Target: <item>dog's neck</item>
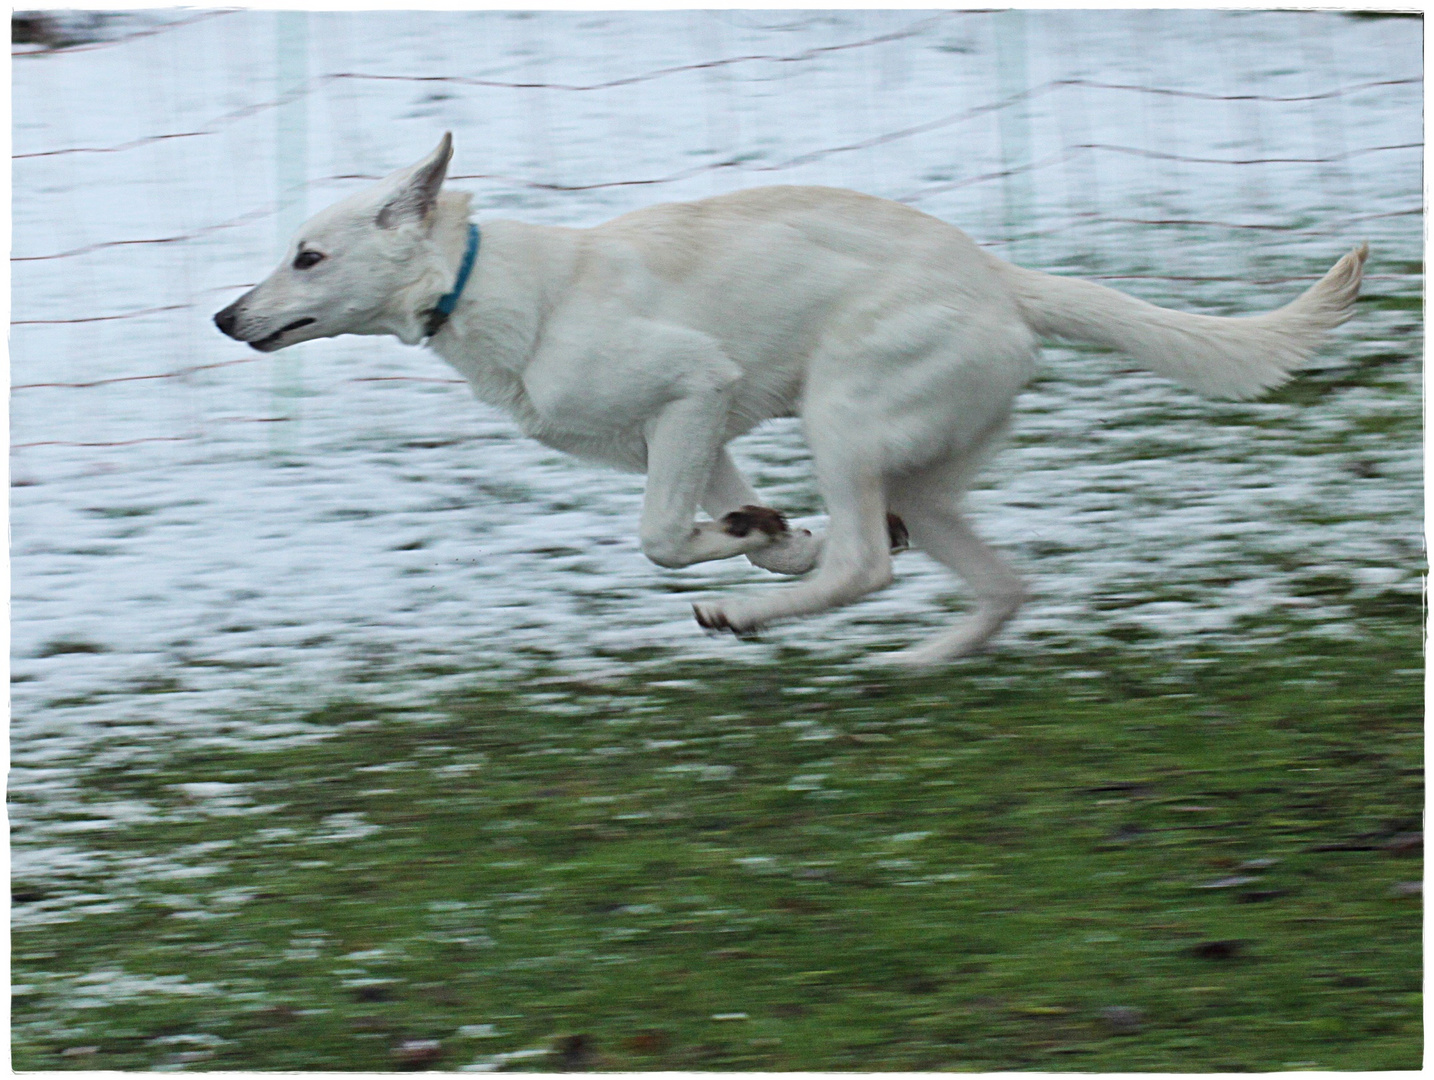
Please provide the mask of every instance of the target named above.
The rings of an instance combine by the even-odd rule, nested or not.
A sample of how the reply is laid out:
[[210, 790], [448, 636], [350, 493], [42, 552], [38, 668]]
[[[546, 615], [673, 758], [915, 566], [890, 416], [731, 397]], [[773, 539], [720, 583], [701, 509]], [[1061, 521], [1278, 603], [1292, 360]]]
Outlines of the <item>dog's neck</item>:
[[[462, 296], [451, 317], [427, 344], [468, 378], [479, 398], [522, 417], [527, 414], [521, 378], [536, 349], [547, 317], [570, 283], [579, 254], [581, 230], [500, 220], [483, 221], [479, 251]], [[467, 196], [461, 196], [463, 202], [439, 206], [445, 215], [433, 228], [435, 251], [442, 251], [443, 275], [438, 289], [427, 285], [422, 293], [411, 291], [408, 306], [421, 316], [415, 319], [415, 327], [440, 296], [451, 289], [462, 261], [468, 238]]]
[[463, 295], [479, 250], [481, 235], [478, 225], [470, 222], [466, 231], [467, 237], [461, 264], [452, 288], [439, 299], [433, 308], [428, 311], [424, 335], [430, 340], [442, 330]]
[[468, 193], [442, 191], [433, 210], [433, 220], [431, 235], [439, 256], [446, 267], [450, 267], [447, 286], [442, 292], [449, 291], [462, 263], [467, 244], [471, 197]]
[[433, 210], [427, 233], [413, 259], [417, 271], [412, 280], [400, 290], [366, 330], [360, 332], [394, 335], [406, 344], [418, 344], [423, 340], [429, 313], [441, 297], [451, 291], [462, 264], [467, 242], [471, 196], [465, 192], [441, 192]]

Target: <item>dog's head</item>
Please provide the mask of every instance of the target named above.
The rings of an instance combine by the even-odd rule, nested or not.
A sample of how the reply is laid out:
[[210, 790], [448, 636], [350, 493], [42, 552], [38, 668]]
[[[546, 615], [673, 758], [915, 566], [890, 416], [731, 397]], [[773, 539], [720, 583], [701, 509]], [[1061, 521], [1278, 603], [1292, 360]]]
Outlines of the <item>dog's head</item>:
[[433, 238], [439, 194], [452, 154], [451, 133], [446, 133], [434, 151], [424, 159], [327, 208], [306, 222], [292, 241], [281, 265], [268, 277], [213, 318], [221, 332], [260, 351], [271, 352], [302, 341], [345, 334], [395, 334], [410, 345], [422, 340], [422, 302], [435, 300], [452, 285]]

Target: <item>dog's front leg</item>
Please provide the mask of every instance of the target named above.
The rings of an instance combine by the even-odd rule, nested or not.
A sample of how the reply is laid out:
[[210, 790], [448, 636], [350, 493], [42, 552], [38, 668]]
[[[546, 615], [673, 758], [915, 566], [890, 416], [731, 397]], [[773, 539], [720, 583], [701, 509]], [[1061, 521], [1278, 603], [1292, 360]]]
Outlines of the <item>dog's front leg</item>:
[[654, 562], [668, 568], [751, 553], [768, 546], [788, 531], [780, 513], [755, 505], [738, 507], [712, 522], [694, 523], [698, 501], [706, 492], [719, 456], [725, 456], [723, 444], [730, 398], [728, 387], [704, 389], [669, 404], [647, 426], [647, 481], [640, 531], [642, 550]]
[[[721, 446], [716, 453], [701, 504], [714, 521], [723, 522], [729, 530], [741, 527], [741, 523], [761, 501], [758, 495], [738, 470], [726, 448]], [[807, 528], [787, 528], [773, 536], [772, 542], [746, 555], [755, 566], [780, 574], [797, 575], [808, 573], [815, 566], [821, 549], [822, 539]]]

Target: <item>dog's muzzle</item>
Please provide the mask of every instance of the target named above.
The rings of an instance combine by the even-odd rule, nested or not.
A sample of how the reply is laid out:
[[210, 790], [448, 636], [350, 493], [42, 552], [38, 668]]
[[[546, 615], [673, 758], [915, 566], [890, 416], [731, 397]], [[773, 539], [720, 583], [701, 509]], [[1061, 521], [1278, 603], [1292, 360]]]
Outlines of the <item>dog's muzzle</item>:
[[232, 338], [237, 338], [235, 327], [238, 317], [238, 300], [216, 314], [213, 321], [221, 332]]
[[[245, 342], [260, 352], [270, 352], [282, 347], [282, 338], [290, 332], [312, 324], [317, 320], [307, 317], [292, 322], [264, 337]], [[239, 300], [225, 308], [214, 316], [214, 321], [219, 330], [235, 340], [245, 341], [236, 330], [239, 317], [239, 308], [244, 298]]]

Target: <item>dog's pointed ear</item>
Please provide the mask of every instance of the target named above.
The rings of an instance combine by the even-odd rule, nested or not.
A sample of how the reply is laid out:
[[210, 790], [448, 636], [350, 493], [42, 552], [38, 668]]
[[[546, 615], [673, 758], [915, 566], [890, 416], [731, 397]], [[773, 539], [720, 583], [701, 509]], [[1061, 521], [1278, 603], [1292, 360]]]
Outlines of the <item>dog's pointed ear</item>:
[[409, 222], [419, 223], [427, 219], [435, 204], [453, 154], [451, 132], [445, 132], [436, 149], [423, 160], [399, 175], [397, 187], [380, 209], [376, 218], [378, 226], [388, 229]]

